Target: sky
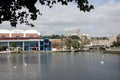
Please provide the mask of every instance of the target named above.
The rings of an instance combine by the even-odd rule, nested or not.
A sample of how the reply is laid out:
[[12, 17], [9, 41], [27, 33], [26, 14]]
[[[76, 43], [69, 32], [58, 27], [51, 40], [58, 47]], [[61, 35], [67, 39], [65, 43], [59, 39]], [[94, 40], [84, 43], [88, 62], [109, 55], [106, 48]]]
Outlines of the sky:
[[71, 30], [72, 33], [76, 33], [79, 28], [82, 34], [89, 34], [91, 36], [118, 36], [116, 35], [120, 34], [120, 0], [89, 0], [90, 4], [94, 5], [95, 9], [94, 9], [89, 12], [82, 12], [78, 9], [76, 4], [75, 3], [71, 3], [67, 6], [63, 6], [59, 4], [54, 5], [51, 9], [46, 6], [39, 6], [38, 2], [36, 5], [40, 10], [40, 11], [43, 15], [38, 17], [38, 19], [37, 20], [33, 22], [35, 26], [36, 27], [31, 27], [23, 24], [21, 25], [18, 24], [16, 28], [10, 26], [9, 22], [4, 22], [1, 24], [0, 25], [0, 29], [7, 29], [11, 30], [16, 29], [20, 29], [24, 30], [31, 29], [37, 30], [43, 35], [48, 35], [55, 34], [66, 35], [69, 30]]

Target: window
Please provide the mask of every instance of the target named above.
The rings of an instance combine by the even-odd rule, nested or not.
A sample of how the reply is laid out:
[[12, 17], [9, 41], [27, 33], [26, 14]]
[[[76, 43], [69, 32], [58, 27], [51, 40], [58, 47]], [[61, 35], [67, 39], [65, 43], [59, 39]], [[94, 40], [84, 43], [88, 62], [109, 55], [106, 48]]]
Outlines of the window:
[[5, 36], [2, 36], [3, 39]]
[[47, 43], [49, 42], [48, 39], [45, 39], [44, 42]]
[[19, 36], [16, 36], [16, 39], [19, 39]]
[[2, 39], [6, 38], [4, 37], [6, 36], [1, 36]]
[[31, 40], [33, 37], [34, 36], [30, 36]]

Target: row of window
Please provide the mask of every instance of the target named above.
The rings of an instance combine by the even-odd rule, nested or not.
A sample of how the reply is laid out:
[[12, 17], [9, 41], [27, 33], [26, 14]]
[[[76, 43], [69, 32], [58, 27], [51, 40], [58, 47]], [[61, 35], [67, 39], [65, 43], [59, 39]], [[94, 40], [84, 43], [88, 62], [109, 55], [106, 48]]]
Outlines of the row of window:
[[[34, 49], [37, 49], [37, 50], [51, 50], [51, 42], [48, 40], [48, 43], [46, 44], [44, 40], [39, 42], [39, 41], [25, 41], [23, 45], [23, 42], [10, 42], [8, 43], [8, 42], [0, 42], [0, 47], [4, 47], [7, 48], [9, 46], [9, 47], [21, 47], [22, 48], [24, 46], [24, 50], [28, 51], [28, 50], [34, 50]], [[39, 47], [39, 43], [40, 43], [40, 47]], [[40, 49], [39, 49], [40, 48]]]
[[[11, 37], [14, 38], [23, 38], [19, 36], [15, 36], [17, 37]], [[10, 37], [2, 36], [0, 38], [8, 38]], [[37, 36], [29, 36], [29, 38], [33, 38]], [[37, 37], [39, 37], [38, 35]]]

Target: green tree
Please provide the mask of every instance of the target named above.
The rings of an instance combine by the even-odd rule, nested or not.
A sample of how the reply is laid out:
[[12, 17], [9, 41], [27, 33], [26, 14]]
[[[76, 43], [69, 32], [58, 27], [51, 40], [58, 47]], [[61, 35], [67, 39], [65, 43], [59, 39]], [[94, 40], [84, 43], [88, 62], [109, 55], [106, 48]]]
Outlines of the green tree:
[[[0, 0], [0, 23], [4, 22], [5, 21], [9, 21], [11, 25], [12, 26], [16, 27], [17, 23], [21, 23], [19, 24], [26, 23], [24, 24], [29, 25], [33, 27], [34, 25], [28, 21], [29, 19], [34, 20], [36, 20], [38, 15], [42, 15], [39, 9], [36, 8], [35, 4], [39, 1], [40, 5], [44, 5], [49, 7], [49, 8], [53, 7], [53, 5], [57, 3], [61, 3], [61, 5], [67, 5], [71, 2], [73, 2], [77, 4], [76, 6], [82, 11], [86, 12], [86, 11], [88, 12], [95, 7], [92, 6], [94, 5], [90, 5], [88, 1], [88, 0]], [[26, 10], [27, 8], [28, 10], [27, 12]], [[25, 7], [25, 10], [22, 10], [24, 9]]]
[[62, 39], [66, 36], [62, 35], [56, 35], [54, 34], [48, 37], [51, 39]]
[[117, 47], [120, 46], [120, 42], [115, 42], [114, 40], [113, 45], [113, 46]]
[[67, 38], [65, 42], [68, 50], [69, 49], [70, 49], [72, 45], [72, 40], [69, 38]]
[[12, 47], [17, 47], [17, 43], [15, 42], [13, 42], [12, 45]]
[[72, 35], [71, 38], [72, 39], [81, 39], [76, 35]]
[[78, 41], [79, 40], [73, 40], [72, 43], [72, 47], [75, 49], [79, 48], [79, 44], [80, 45]]
[[0, 51], [4, 50], [3, 49], [2, 45], [1, 47], [0, 45]]

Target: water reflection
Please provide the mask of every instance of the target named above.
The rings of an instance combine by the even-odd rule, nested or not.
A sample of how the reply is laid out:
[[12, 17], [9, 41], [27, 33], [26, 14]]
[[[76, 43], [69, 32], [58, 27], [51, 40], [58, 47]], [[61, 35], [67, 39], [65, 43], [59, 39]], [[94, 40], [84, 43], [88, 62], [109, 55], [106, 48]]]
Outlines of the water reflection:
[[[17, 54], [0, 54], [0, 79], [3, 80], [119, 80], [120, 78], [120, 55], [112, 54], [94, 53], [84, 53], [86, 52], [78, 53], [60, 53], [56, 52], [58, 53], [35, 53]], [[105, 76], [110, 76], [108, 77]]]

